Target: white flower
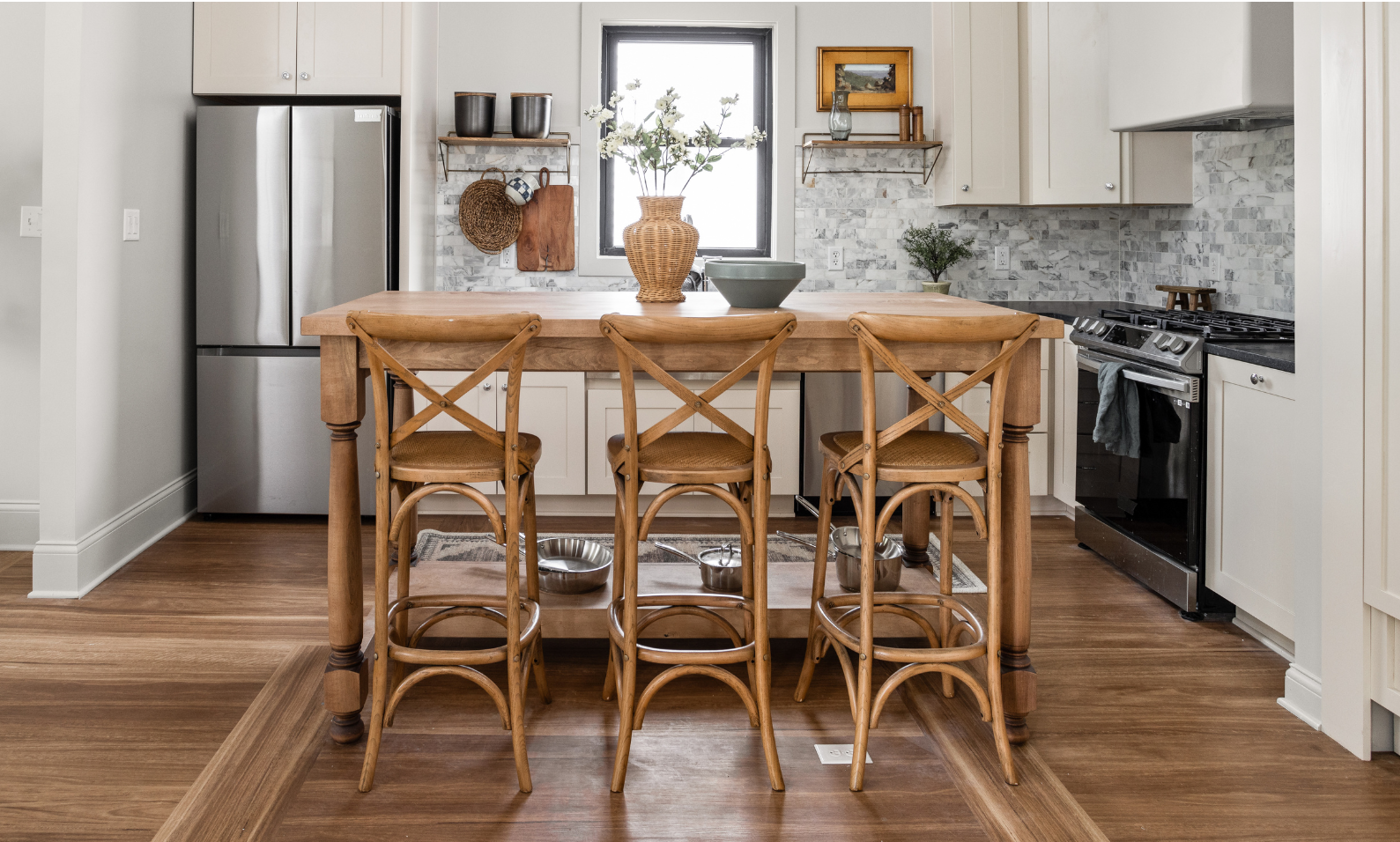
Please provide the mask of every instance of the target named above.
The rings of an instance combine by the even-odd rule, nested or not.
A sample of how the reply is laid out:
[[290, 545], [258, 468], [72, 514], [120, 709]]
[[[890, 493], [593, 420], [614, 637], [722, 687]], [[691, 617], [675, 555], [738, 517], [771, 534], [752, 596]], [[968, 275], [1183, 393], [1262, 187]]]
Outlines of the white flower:
[[766, 133], [755, 126], [751, 132], [745, 136], [743, 141], [745, 149], [753, 150], [759, 142], [766, 138]]
[[737, 93], [732, 97], [722, 97], [719, 101], [721, 105], [726, 106], [732, 105], [737, 103], [739, 99], [739, 95]]
[[604, 122], [612, 119], [615, 115], [613, 111], [604, 107], [598, 112], [597, 119]]
[[602, 105], [595, 105], [585, 110], [584, 114], [585, 118], [591, 121], [596, 121], [604, 109]]
[[688, 137], [684, 132], [677, 128], [672, 127], [670, 131], [670, 136], [675, 143], [683, 145], [688, 142]]
[[609, 100], [609, 106], [615, 107], [623, 98], [617, 92], [613, 92]]
[[636, 125], [630, 122], [621, 122], [617, 127], [616, 134], [625, 139], [632, 139], [636, 137], [638, 129]]
[[678, 112], [673, 111], [666, 114], [661, 118], [662, 125], [668, 129], [673, 128], [683, 115]]
[[631, 91], [637, 90], [641, 87], [641, 83], [639, 79], [634, 79], [633, 81], [629, 82], [625, 85], [626, 90]]

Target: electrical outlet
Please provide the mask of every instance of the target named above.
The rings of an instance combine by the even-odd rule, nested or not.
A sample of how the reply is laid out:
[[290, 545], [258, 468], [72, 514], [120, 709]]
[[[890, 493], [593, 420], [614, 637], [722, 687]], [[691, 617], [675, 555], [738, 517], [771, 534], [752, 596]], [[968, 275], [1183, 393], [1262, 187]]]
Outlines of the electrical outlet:
[[21, 211], [20, 229], [19, 236], [24, 237], [37, 238], [42, 236], [42, 208], [34, 206], [22, 206]]
[[136, 209], [123, 209], [123, 220], [122, 237], [123, 241], [139, 241], [140, 237], [140, 211]]
[[512, 244], [500, 253], [500, 264], [501, 268], [516, 268], [516, 246]]
[[840, 270], [844, 268], [843, 248], [838, 246], [827, 248], [827, 270]]
[[1009, 270], [1009, 246], [997, 246], [995, 249], [995, 270]]
[[[854, 753], [854, 744], [815, 744], [820, 761], [824, 765], [851, 765]], [[866, 754], [865, 763], [869, 764], [873, 762], [868, 752]]]

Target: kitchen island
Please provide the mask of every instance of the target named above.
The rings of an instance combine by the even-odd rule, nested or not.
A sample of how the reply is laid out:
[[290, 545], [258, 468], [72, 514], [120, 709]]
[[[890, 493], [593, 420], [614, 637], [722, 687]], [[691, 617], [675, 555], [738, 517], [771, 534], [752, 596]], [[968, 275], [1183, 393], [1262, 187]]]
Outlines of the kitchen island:
[[[719, 293], [693, 293], [682, 303], [641, 304], [632, 292], [380, 292], [302, 318], [301, 334], [321, 337], [321, 410], [331, 438], [328, 556], [328, 612], [331, 653], [325, 676], [325, 707], [333, 713], [332, 736], [339, 742], [353, 742], [362, 735], [368, 671], [363, 652], [363, 580], [356, 439], [365, 408], [368, 357], [346, 325], [345, 314], [356, 310], [440, 316], [534, 312], [542, 318], [541, 332], [526, 348], [526, 371], [616, 371], [615, 347], [598, 331], [598, 319], [608, 313], [660, 316], [710, 317], [764, 312], [731, 308]], [[1026, 717], [1035, 707], [1035, 674], [1029, 657], [1030, 621], [1031, 528], [1027, 434], [1040, 418], [1040, 342], [1027, 343], [1011, 365], [1004, 417], [1002, 658], [1006, 716], [1013, 743], [1029, 739]], [[854, 372], [861, 366], [858, 344], [846, 325], [849, 315], [858, 312], [957, 317], [1000, 316], [1007, 310], [990, 304], [929, 293], [794, 293], [780, 309], [797, 315], [797, 329], [776, 353], [776, 371]], [[671, 345], [647, 348], [648, 355], [669, 372], [732, 370], [758, 349], [758, 342], [717, 346]], [[896, 348], [906, 363], [919, 372], [974, 371], [997, 354], [997, 343], [912, 345]], [[495, 349], [475, 346], [419, 345], [399, 342], [391, 345], [396, 356], [414, 370], [467, 370], [483, 363]], [[917, 553], [928, 546], [928, 495], [910, 498], [903, 521], [906, 546]], [[1062, 338], [1063, 322], [1043, 316], [1036, 338]]]

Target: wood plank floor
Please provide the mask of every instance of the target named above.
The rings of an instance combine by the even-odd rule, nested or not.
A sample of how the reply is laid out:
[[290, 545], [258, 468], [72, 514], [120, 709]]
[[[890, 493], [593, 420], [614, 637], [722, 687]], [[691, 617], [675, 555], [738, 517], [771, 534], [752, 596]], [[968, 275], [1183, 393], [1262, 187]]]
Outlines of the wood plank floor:
[[[26, 554], [0, 554], [0, 838], [17, 840], [284, 839], [478, 838], [497, 839], [787, 838], [834, 839], [1392, 840], [1400, 837], [1400, 758], [1388, 754], [1364, 764], [1278, 707], [1285, 662], [1231, 625], [1185, 623], [1169, 606], [1075, 544], [1069, 520], [1036, 519], [1034, 654], [1040, 689], [1031, 747], [1017, 750], [1023, 786], [1000, 786], [982, 769], [991, 747], [984, 726], [969, 715], [965, 696], [946, 702], [919, 680], [892, 706], [871, 744], [870, 791], [858, 796], [844, 790], [844, 768], [818, 766], [811, 743], [850, 731], [835, 665], [823, 664], [808, 703], [792, 703], [798, 655], [785, 646], [775, 672], [778, 732], [789, 792], [768, 793], [758, 742], [730, 691], [713, 682], [686, 679], [659, 695], [634, 746], [626, 795], [607, 794], [616, 708], [598, 698], [602, 651], [586, 644], [551, 647], [549, 664], [557, 702], [529, 712], [534, 795], [515, 793], [507, 738], [478, 690], [440, 678], [426, 683], [407, 701], [386, 740], [375, 793], [354, 792], [363, 748], [337, 746], [316, 732], [323, 720], [307, 713], [315, 655], [325, 643], [324, 524], [310, 519], [193, 521], [177, 529], [81, 601], [27, 600], [31, 565]], [[542, 531], [611, 531], [607, 520], [541, 519]], [[723, 532], [734, 528], [721, 518], [658, 524], [667, 531]], [[960, 527], [956, 551], [980, 574], [983, 546]], [[472, 527], [470, 518], [425, 519], [424, 526], [452, 530]], [[246, 743], [282, 740], [287, 749], [260, 753]], [[195, 816], [228, 819], [188, 833]], [[811, 530], [811, 522], [794, 520], [774, 528]], [[301, 698], [284, 712], [278, 698]]]

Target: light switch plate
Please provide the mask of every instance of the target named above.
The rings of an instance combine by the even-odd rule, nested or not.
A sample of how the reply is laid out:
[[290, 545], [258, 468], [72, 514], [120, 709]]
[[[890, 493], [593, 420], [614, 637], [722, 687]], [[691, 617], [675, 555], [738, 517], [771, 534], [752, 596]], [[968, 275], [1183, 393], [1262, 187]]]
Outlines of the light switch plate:
[[42, 208], [35, 206], [21, 206], [21, 213], [19, 237], [37, 238], [42, 236]]
[[840, 270], [844, 268], [843, 247], [836, 246], [827, 248], [827, 270]]
[[501, 268], [516, 268], [516, 246], [512, 244], [500, 253], [500, 264]]
[[1009, 247], [1005, 246], [999, 246], [995, 248], [995, 270], [1009, 270]]
[[[815, 744], [815, 748], [823, 765], [850, 765], [853, 759], [854, 749], [853, 744]], [[867, 751], [865, 761], [867, 765], [873, 762]]]
[[123, 241], [139, 241], [140, 237], [140, 211], [136, 209], [123, 209], [123, 220], [122, 237]]

